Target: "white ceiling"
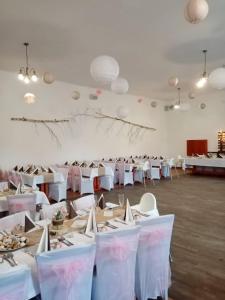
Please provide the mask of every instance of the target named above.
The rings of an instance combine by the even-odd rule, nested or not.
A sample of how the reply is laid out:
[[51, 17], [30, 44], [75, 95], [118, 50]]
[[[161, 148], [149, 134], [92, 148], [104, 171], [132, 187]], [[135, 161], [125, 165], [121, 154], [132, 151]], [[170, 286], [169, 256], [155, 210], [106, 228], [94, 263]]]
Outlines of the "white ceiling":
[[[193, 25], [186, 22], [183, 16], [184, 5], [188, 2], [184, 0], [70, 0], [0, 0], [1, 7], [0, 12], [0, 69], [17, 72], [19, 67], [24, 64], [24, 50], [22, 43], [28, 40], [31, 44], [30, 50], [31, 64], [40, 72], [47, 70], [53, 72], [58, 80], [87, 86], [98, 87], [90, 75], [89, 69], [92, 59], [101, 54], [111, 55], [117, 59], [120, 65], [120, 75], [128, 79], [130, 86], [130, 94], [165, 100], [170, 100], [176, 97], [176, 92], [167, 83], [167, 79], [172, 75], [177, 75], [181, 80], [183, 98], [192, 89], [193, 83], [202, 71], [202, 63], [201, 50], [205, 48], [209, 50], [208, 59], [208, 71], [225, 63], [225, 0], [208, 0], [210, 11], [208, 18], [202, 23], [198, 25]], [[206, 89], [206, 93], [212, 93], [210, 89]]]

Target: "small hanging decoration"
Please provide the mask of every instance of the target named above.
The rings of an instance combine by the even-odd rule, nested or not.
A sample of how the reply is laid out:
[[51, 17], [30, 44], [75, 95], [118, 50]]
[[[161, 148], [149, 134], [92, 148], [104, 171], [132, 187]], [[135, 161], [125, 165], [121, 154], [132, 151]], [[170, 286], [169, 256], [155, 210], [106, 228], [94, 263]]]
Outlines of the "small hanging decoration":
[[93, 79], [97, 82], [104, 84], [108, 84], [115, 80], [118, 77], [119, 73], [119, 65], [117, 61], [112, 57], [111, 56], [103, 55], [104, 56], [99, 56], [94, 59], [91, 64], [90, 69], [90, 73]]
[[157, 101], [152, 101], [151, 103], [151, 107], [154, 108], [156, 108], [158, 104]]
[[222, 68], [218, 68], [211, 72], [211, 74], [209, 76], [209, 83], [211, 87], [216, 89], [221, 90], [225, 88], [225, 67], [220, 67]]
[[206, 107], [206, 104], [205, 103], [202, 103], [201, 102], [200, 107], [203, 111]]
[[118, 77], [116, 80], [111, 83], [111, 88], [112, 92], [116, 93], [117, 94], [125, 94], [127, 93], [129, 89], [129, 85], [127, 80], [124, 78]]
[[169, 85], [172, 87], [177, 87], [178, 83], [179, 83], [179, 79], [176, 77], [173, 76], [169, 78], [168, 81]]
[[45, 72], [43, 75], [43, 82], [47, 84], [52, 84], [55, 80], [55, 78], [53, 74], [49, 72]]
[[209, 6], [206, 0], [190, 0], [186, 6], [185, 9], [184, 14], [185, 18], [188, 22], [193, 24], [197, 24], [204, 20], [207, 16], [209, 11]]
[[189, 92], [188, 94], [188, 98], [191, 100], [195, 99], [196, 96], [195, 96], [194, 92]]
[[139, 104], [143, 102], [143, 98], [139, 98], [137, 101]]
[[72, 95], [72, 99], [77, 100], [81, 99], [80, 98], [80, 92], [78, 91], [73, 91]]
[[129, 114], [129, 110], [128, 108], [124, 106], [120, 106], [119, 108], [118, 106], [117, 113], [116, 111], [118, 118], [123, 119], [127, 118], [128, 114]]
[[36, 96], [32, 93], [26, 93], [24, 96], [25, 103], [30, 104], [36, 103], [35, 102], [36, 100]]

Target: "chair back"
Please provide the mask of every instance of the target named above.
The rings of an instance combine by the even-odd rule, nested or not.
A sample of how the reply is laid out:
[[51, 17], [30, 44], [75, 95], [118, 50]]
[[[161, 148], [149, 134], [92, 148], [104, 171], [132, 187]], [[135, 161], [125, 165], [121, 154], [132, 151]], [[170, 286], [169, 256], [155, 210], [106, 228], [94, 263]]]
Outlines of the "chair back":
[[135, 271], [135, 267], [139, 233], [139, 226], [138, 226], [123, 230], [116, 230], [109, 232], [96, 234], [96, 273], [94, 277], [93, 288], [93, 300], [106, 300], [104, 299], [117, 300], [119, 299], [128, 300], [134, 299]]
[[10, 269], [10, 271], [4, 272], [0, 272], [0, 299], [3, 300], [24, 300], [28, 299], [28, 289], [29, 275], [29, 271], [28, 267], [24, 266], [18, 266], [20, 267], [15, 267]]
[[16, 226], [25, 226], [25, 215], [28, 214], [26, 215], [30, 216], [30, 213], [27, 211], [21, 211], [23, 212], [16, 213], [12, 215], [7, 216], [2, 218], [0, 218], [0, 230], [12, 231]]
[[95, 203], [95, 199], [93, 193], [92, 195], [88, 195], [77, 199], [74, 201], [73, 202], [75, 206], [76, 210], [81, 210], [90, 209]]
[[23, 211], [28, 211], [33, 214], [35, 214], [36, 210], [36, 197], [37, 197], [36, 193], [26, 193], [28, 194], [23, 194], [11, 195], [7, 196], [7, 198], [9, 214], [12, 214]]
[[141, 198], [140, 202], [139, 206], [140, 204], [140, 211], [146, 212], [152, 210], [157, 209], [156, 199], [154, 195], [151, 193], [145, 193]]
[[68, 177], [69, 169], [68, 167], [58, 167], [54, 166], [54, 170], [57, 172], [62, 174], [65, 182], [67, 182]]
[[150, 161], [151, 167], [156, 167], [161, 168], [161, 162], [162, 161], [158, 160], [151, 159]]
[[174, 215], [167, 215], [137, 222], [141, 227], [137, 256], [136, 271], [136, 284], [135, 282], [136, 295], [138, 299], [149, 299], [147, 298], [156, 299], [159, 295], [164, 299], [168, 299], [169, 275], [170, 272], [169, 263], [170, 246], [173, 227], [174, 219]]
[[95, 254], [95, 244], [90, 244], [79, 247], [71, 247], [61, 250], [57, 250], [40, 254], [37, 258], [37, 263], [41, 294], [41, 300], [60, 300], [64, 299], [69, 300], [91, 300], [92, 279]]
[[67, 205], [65, 201], [62, 202], [58, 203], [56, 203], [51, 205], [45, 204], [42, 205], [41, 214], [40, 212], [41, 216], [41, 219], [47, 219], [52, 220], [53, 216], [55, 215], [58, 210], [62, 209], [66, 211], [67, 209]]

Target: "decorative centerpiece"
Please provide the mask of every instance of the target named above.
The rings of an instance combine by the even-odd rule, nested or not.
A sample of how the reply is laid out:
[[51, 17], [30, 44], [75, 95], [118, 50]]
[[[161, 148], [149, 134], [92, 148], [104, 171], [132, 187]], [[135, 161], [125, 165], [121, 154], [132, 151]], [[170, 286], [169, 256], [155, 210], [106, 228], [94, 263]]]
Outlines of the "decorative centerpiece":
[[58, 229], [63, 226], [64, 221], [67, 214], [66, 210], [64, 208], [60, 208], [55, 214], [52, 220], [52, 225]]

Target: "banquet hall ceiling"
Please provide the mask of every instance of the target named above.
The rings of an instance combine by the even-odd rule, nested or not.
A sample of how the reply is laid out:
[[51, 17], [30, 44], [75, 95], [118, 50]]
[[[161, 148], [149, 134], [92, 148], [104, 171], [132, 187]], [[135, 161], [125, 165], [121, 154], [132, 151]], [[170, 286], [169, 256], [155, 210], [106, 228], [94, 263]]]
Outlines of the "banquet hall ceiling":
[[[129, 94], [164, 100], [170, 100], [176, 97], [176, 91], [168, 86], [167, 79], [172, 75], [176, 75], [180, 78], [183, 96], [191, 90], [194, 82], [202, 74], [202, 62], [201, 49], [208, 49], [208, 71], [225, 64], [225, 20], [224, 16], [225, 6], [225, 0], [208, 0], [210, 11], [206, 20], [198, 25], [189, 24], [184, 18], [183, 12], [187, 0], [113, 0], [109, 1], [97, 0], [19, 0], [0, 0], [1, 5], [0, 14], [0, 69], [9, 71], [18, 72], [19, 67], [24, 65], [24, 48], [21, 44], [26, 41], [30, 41], [30, 56], [31, 64], [41, 73], [46, 70], [53, 72], [58, 80], [86, 86], [98, 87], [91, 77], [89, 70], [92, 59], [101, 54], [111, 55], [117, 59], [120, 65], [120, 75], [128, 79], [130, 86]], [[203, 93], [215, 93], [208, 88]]]

